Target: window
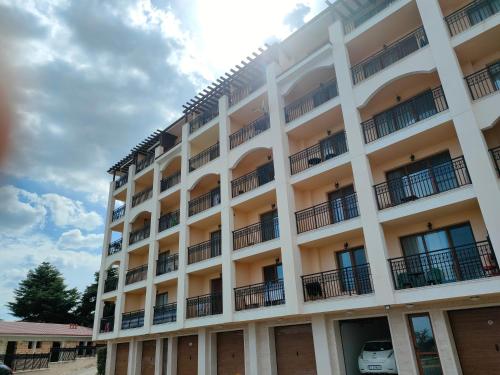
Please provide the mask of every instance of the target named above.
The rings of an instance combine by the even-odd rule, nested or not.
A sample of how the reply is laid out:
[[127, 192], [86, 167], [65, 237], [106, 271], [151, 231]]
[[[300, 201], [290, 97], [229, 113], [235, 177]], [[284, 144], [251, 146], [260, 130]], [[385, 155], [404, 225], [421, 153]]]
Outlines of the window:
[[369, 270], [367, 263], [364, 247], [360, 247], [349, 249], [336, 253], [338, 264], [340, 271], [341, 284], [344, 291], [350, 291], [361, 294], [371, 293], [372, 291]]
[[409, 322], [412, 335], [413, 344], [415, 355], [416, 357], [420, 375], [441, 375], [442, 373], [439, 356], [434, 338], [433, 332], [429, 315], [425, 313], [421, 314], [409, 315]]
[[33, 341], [29, 341], [28, 344], [28, 349], [33, 349], [34, 345], [35, 342]]
[[39, 349], [42, 347], [42, 342], [38, 341], [36, 343], [36, 348]]
[[167, 304], [168, 304], [168, 293], [166, 292], [164, 293], [158, 293], [156, 296], [156, 306], [163, 306]]
[[347, 186], [328, 193], [328, 198], [330, 209], [330, 218], [332, 223], [336, 223], [345, 220], [358, 216], [357, 201], [353, 185]]

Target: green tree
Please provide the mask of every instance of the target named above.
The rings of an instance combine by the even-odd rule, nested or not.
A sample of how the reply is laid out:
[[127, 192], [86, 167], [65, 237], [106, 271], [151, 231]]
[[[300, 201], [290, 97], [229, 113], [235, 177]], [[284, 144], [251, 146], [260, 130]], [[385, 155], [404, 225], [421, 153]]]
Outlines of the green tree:
[[94, 277], [94, 282], [87, 286], [81, 297], [75, 314], [77, 319], [77, 323], [83, 326], [88, 327], [93, 327], [95, 309], [99, 276], [99, 272], [95, 272]]
[[75, 322], [74, 312], [78, 302], [79, 294], [76, 288], [68, 289], [65, 284], [63, 276], [56, 267], [47, 262], [43, 262], [33, 270], [29, 271], [26, 278], [20, 282], [19, 286], [14, 292], [14, 302], [9, 302], [7, 305], [13, 315], [25, 321], [34, 322], [59, 323], [64, 324]]

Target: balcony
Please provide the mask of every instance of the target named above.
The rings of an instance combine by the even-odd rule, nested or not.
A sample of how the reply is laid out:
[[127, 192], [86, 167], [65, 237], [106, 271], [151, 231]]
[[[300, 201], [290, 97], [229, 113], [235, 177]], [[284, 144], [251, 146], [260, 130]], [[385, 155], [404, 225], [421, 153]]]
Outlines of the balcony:
[[292, 175], [296, 174], [323, 162], [336, 157], [347, 152], [348, 148], [346, 140], [345, 132], [342, 131], [332, 135], [316, 144], [290, 156], [289, 156], [291, 172]]
[[118, 189], [123, 186], [128, 182], [128, 174], [125, 174], [115, 181], [115, 189]]
[[240, 195], [255, 189], [265, 184], [274, 180], [274, 168], [273, 161], [266, 164], [259, 167], [258, 169], [251, 172], [232, 181], [231, 182], [232, 198], [236, 197]]
[[500, 3], [496, 0], [476, 0], [445, 17], [445, 20], [448, 26], [451, 36], [456, 35], [470, 28], [497, 13], [500, 11]]
[[100, 323], [100, 333], [104, 333], [113, 332], [114, 328], [114, 316], [109, 316], [101, 318]]
[[181, 175], [180, 171], [173, 174], [163, 178], [160, 183], [160, 188], [161, 192], [165, 191], [176, 185], [180, 183]]
[[356, 193], [335, 200], [323, 203], [322, 203], [295, 213], [297, 229], [297, 233], [301, 233], [313, 230], [350, 219], [359, 216]]
[[121, 238], [111, 242], [108, 246], [108, 256], [110, 256], [119, 252], [122, 250], [122, 238]]
[[131, 245], [138, 242], [143, 240], [149, 238], [150, 234], [150, 226], [148, 225], [144, 227], [135, 231], [130, 232], [129, 243]]
[[245, 98], [265, 84], [265, 78], [261, 77], [258, 78], [253, 75], [250, 83], [246, 83], [241, 86], [237, 87], [232, 86], [229, 95], [229, 106], [233, 106]]
[[230, 150], [246, 142], [261, 133], [270, 128], [270, 124], [269, 115], [265, 114], [259, 118], [242, 128], [235, 132], [229, 136], [230, 144]]
[[378, 207], [381, 210], [417, 200], [417, 199], [430, 196], [461, 187], [470, 184], [471, 182], [464, 158], [461, 156], [416, 172], [411, 174], [402, 175], [401, 177], [392, 179], [380, 184], [374, 186]]
[[362, 24], [370, 19], [382, 11], [386, 8], [391, 4], [397, 0], [384, 0], [378, 4], [374, 7], [365, 9], [365, 11], [361, 12], [354, 17], [344, 21], [344, 33], [347, 34], [351, 32]]
[[338, 96], [337, 84], [336, 80], [332, 80], [321, 85], [316, 89], [312, 91], [300, 98], [285, 106], [284, 113], [285, 111], [285, 121], [288, 123], [298, 118], [317, 107], [335, 97]]
[[122, 314], [122, 322], [121, 329], [123, 330], [142, 327], [144, 326], [144, 310], [138, 310], [136, 311], [128, 312]]
[[368, 263], [359, 266], [340, 268], [340, 269], [316, 273], [302, 276], [303, 293], [305, 302], [343, 296], [361, 295], [366, 294], [373, 293], [370, 268]]
[[124, 216], [125, 214], [125, 208], [126, 210], [125, 204], [113, 210], [112, 217], [112, 222], [114, 222], [118, 220]]
[[194, 133], [194, 132], [202, 127], [215, 118], [219, 115], [218, 106], [209, 111], [206, 111], [202, 113], [192, 120], [190, 122], [189, 126], [189, 130], [190, 134]]
[[118, 277], [112, 277], [106, 279], [104, 285], [104, 293], [110, 292], [116, 290], [118, 285]]
[[218, 187], [200, 196], [189, 201], [188, 212], [189, 216], [192, 216], [215, 206], [220, 204], [220, 188]]
[[150, 153], [143, 159], [137, 162], [136, 170], [136, 174], [137, 174], [152, 164], [155, 158], [155, 157], [154, 153]]
[[489, 150], [492, 156], [497, 172], [500, 177], [500, 147], [496, 147]]
[[210, 294], [188, 298], [186, 300], [186, 313], [187, 318], [194, 318], [208, 316], [213, 315], [222, 314], [223, 308], [222, 293], [214, 293]]
[[353, 83], [357, 84], [391, 65], [427, 45], [428, 41], [423, 27], [420, 27], [396, 41], [386, 46], [382, 50], [351, 67]]
[[189, 159], [189, 171], [191, 172], [201, 167], [211, 161], [219, 157], [220, 148], [219, 147], [219, 141], [217, 143], [202, 151], [196, 155]]
[[461, 281], [485, 278], [500, 275], [500, 270], [494, 254], [488, 241], [483, 241], [465, 245], [396, 258], [389, 259], [395, 289], [400, 289], [420, 287]]
[[274, 217], [273, 219], [260, 221], [260, 222], [252, 224], [246, 227], [239, 229], [233, 231], [233, 250], [236, 250], [274, 239], [279, 238], [279, 224], [278, 217]]
[[268, 306], [280, 305], [285, 303], [285, 293], [283, 280], [279, 279], [278, 280], [265, 282], [242, 287], [236, 288], [234, 289], [235, 297], [235, 307], [236, 311], [246, 310]]
[[127, 285], [141, 281], [147, 279], [147, 275], [148, 265], [146, 264], [138, 267], [137, 267], [127, 270], [125, 284]]
[[165, 230], [173, 227], [179, 224], [180, 216], [180, 212], [181, 211], [177, 210], [176, 211], [167, 213], [163, 215], [159, 218], [159, 232], [161, 232]]
[[178, 254], [176, 253], [157, 260], [156, 274], [157, 276], [171, 272], [176, 271], [178, 268]]
[[479, 71], [469, 75], [465, 77], [472, 99], [475, 100], [494, 93], [500, 89], [500, 61], [499, 61]]
[[361, 123], [363, 130], [365, 143], [369, 143], [428, 118], [449, 108], [441, 86], [437, 88], [423, 92], [412, 98], [378, 114], [368, 120]]
[[134, 207], [146, 201], [152, 197], [153, 191], [152, 187], [149, 188], [135, 194], [132, 198], [132, 207]]
[[215, 238], [192, 246], [188, 247], [188, 264], [191, 264], [206, 260], [221, 255], [221, 240], [220, 235]]
[[177, 303], [173, 302], [175, 303], [165, 304], [167, 305], [154, 306], [153, 325], [174, 322], [176, 321], [177, 309]]

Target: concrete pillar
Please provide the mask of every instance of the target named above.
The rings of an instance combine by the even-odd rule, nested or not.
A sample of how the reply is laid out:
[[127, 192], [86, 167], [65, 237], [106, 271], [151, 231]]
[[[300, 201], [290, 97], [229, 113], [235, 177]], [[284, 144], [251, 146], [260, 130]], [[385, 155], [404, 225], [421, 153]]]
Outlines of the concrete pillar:
[[394, 352], [399, 374], [412, 375], [418, 375], [419, 373], [411, 341], [411, 334], [408, 327], [407, 316], [400, 311], [389, 311], [388, 316], [388, 320], [390, 329]]
[[259, 373], [258, 337], [257, 334], [257, 323], [253, 322], [250, 322], [246, 331], [245, 340], [244, 342], [245, 346], [244, 350], [245, 352], [245, 373], [249, 375], [258, 375]]
[[285, 123], [282, 98], [276, 80], [278, 69], [277, 63], [271, 63], [267, 68], [266, 72], [267, 80], [270, 123], [270, 137], [274, 140], [273, 147], [273, 159], [275, 175], [277, 208], [278, 212], [283, 271], [286, 304], [289, 314], [295, 314], [301, 310], [303, 299], [302, 286], [300, 282], [300, 276], [302, 272], [300, 253], [296, 240], [296, 231], [294, 215], [295, 209], [294, 193], [290, 181], [290, 170], [288, 158], [290, 154], [288, 139], [285, 129]]
[[136, 375], [141, 373], [142, 346], [142, 341], [136, 341], [134, 338], [129, 344], [129, 355], [128, 368], [127, 375]]
[[492, 163], [486, 142], [477, 122], [472, 108], [472, 104], [459, 62], [452, 46], [451, 41], [438, 0], [416, 0], [442, 85], [449, 107], [455, 128], [485, 223], [497, 258], [500, 256], [500, 232], [499, 228], [500, 218], [500, 186], [497, 180], [497, 175]]
[[346, 135], [350, 156], [355, 187], [357, 194], [359, 208], [365, 242], [365, 248], [371, 271], [377, 303], [381, 305], [391, 304], [393, 300], [393, 288], [391, 284], [391, 275], [387, 260], [387, 251], [384, 231], [378, 220], [378, 209], [373, 188], [373, 179], [370, 164], [364, 149], [364, 140], [361, 127], [361, 118], [355, 103], [348, 52], [344, 43], [342, 22], [338, 21], [329, 27], [330, 40], [333, 46], [333, 55], [337, 81], [345, 127]]
[[210, 365], [210, 335], [205, 327], [198, 329], [198, 375], [209, 375], [211, 366]]
[[106, 361], [105, 371], [105, 375], [114, 375], [115, 370], [116, 356], [116, 344], [115, 344], [111, 341], [107, 341], [106, 346], [107, 346]]
[[329, 336], [328, 338], [329, 329], [325, 315], [313, 315], [311, 321], [313, 338], [315, 355], [317, 372], [318, 375], [329, 375], [333, 374], [333, 370], [332, 361], [330, 353], [330, 349]]
[[432, 310], [429, 312], [435, 340], [438, 351], [443, 372], [444, 375], [461, 375], [462, 373], [455, 347], [452, 337], [451, 330], [446, 314], [446, 312], [439, 310]]
[[154, 341], [156, 341], [155, 358], [155, 366], [154, 375], [162, 375], [163, 373], [163, 357], [164, 351], [163, 344], [164, 346], [164, 341], [162, 338], [158, 338]]
[[346, 375], [344, 359], [342, 341], [340, 327], [340, 322], [336, 320], [333, 323], [333, 329], [329, 335], [330, 339], [330, 350], [332, 361], [332, 374], [339, 375]]
[[167, 368], [166, 375], [176, 375], [177, 373], [177, 337], [171, 336], [168, 338], [167, 363]]

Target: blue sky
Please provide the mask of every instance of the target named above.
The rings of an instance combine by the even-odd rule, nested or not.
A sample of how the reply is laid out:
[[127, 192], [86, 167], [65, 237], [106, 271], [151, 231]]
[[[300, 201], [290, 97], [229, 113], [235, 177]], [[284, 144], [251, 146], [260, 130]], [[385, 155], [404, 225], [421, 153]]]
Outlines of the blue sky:
[[99, 269], [107, 194], [110, 178], [105, 171], [155, 129], [164, 127], [179, 116], [183, 104], [207, 84], [264, 44], [283, 39], [299, 26], [325, 8], [324, 1], [202, 0], [84, 0], [0, 0], [0, 80], [9, 99], [13, 119], [8, 157], [0, 165], [0, 319], [13, 320], [5, 306], [12, 298], [12, 291], [29, 270], [46, 259], [58, 266], [63, 273], [69, 286], [83, 290]]

